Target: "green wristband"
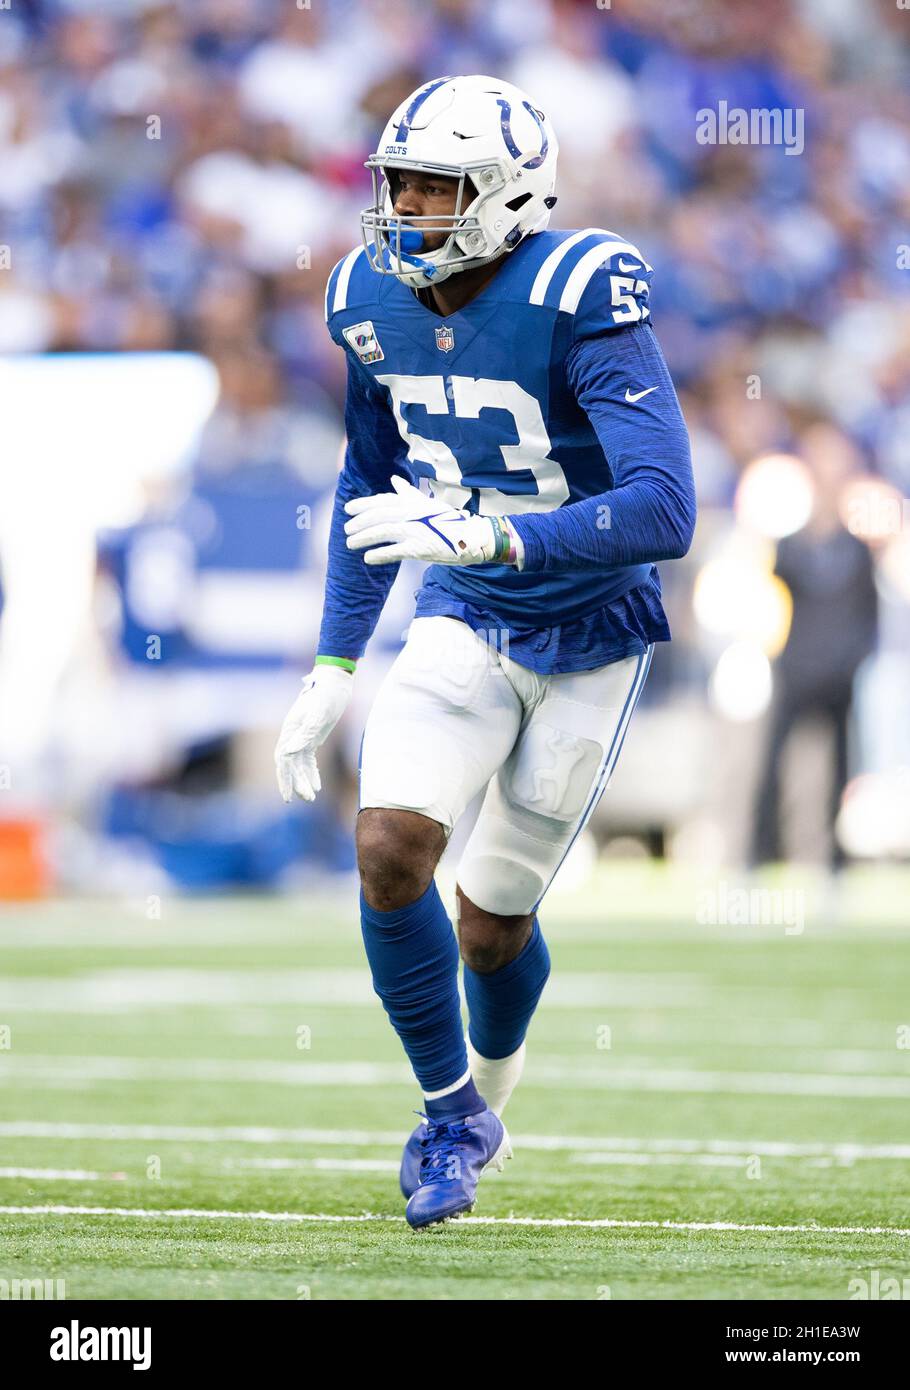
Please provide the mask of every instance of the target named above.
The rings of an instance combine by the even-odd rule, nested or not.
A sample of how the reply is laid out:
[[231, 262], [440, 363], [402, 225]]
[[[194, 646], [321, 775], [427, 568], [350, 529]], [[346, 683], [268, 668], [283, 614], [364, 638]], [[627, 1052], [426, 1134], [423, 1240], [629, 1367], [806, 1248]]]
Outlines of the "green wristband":
[[356, 668], [356, 661], [351, 659], [326, 655], [316, 655], [314, 665], [327, 665], [339, 667], [353, 674]]
[[508, 531], [501, 518], [492, 515], [489, 519], [492, 525], [494, 535], [495, 549], [492, 562], [501, 563], [507, 563], [511, 548], [511, 541]]

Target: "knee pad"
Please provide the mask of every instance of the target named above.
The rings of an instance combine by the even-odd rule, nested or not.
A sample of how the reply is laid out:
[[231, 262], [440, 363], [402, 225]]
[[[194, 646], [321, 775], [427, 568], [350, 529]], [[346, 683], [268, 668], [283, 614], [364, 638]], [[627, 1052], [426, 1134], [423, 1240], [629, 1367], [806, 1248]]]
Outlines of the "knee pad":
[[529, 914], [537, 906], [575, 834], [575, 824], [526, 812], [520, 819], [514, 810], [489, 804], [494, 799], [492, 787], [458, 866], [457, 879], [460, 887], [470, 900], [484, 911], [505, 916]]

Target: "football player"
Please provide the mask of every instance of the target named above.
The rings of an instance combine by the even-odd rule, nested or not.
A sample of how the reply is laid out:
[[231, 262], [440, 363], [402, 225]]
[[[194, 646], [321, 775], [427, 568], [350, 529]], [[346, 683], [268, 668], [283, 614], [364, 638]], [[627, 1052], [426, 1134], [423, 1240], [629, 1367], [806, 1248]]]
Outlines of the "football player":
[[[427, 82], [394, 113], [369, 161], [374, 199], [361, 216], [363, 241], [332, 270], [326, 290], [327, 328], [347, 357], [346, 457], [337, 488], [318, 656], [279, 734], [276, 761], [281, 794], [312, 800], [320, 786], [315, 754], [343, 713], [362, 657], [402, 558], [428, 562], [408, 638], [372, 705], [362, 744], [357, 840], [363, 937], [374, 985], [423, 1089], [425, 1117], [406, 1144], [400, 1174], [408, 1222], [417, 1229], [472, 1209], [481, 1172], [511, 1155], [501, 1113], [522, 1072], [527, 1028], [549, 973], [549, 956], [536, 914], [546, 891], [610, 780], [656, 644], [669, 638], [655, 562], [684, 556], [690, 544], [696, 512], [688, 440], [673, 386], [649, 321], [650, 268], [637, 248], [602, 228], [550, 231], [558, 143], [548, 114], [506, 81], [462, 75]], [[434, 871], [457, 819], [484, 788], [482, 808], [458, 869], [456, 938], [434, 882]], [[458, 989], [459, 946], [469, 1018], [464, 1037]]]

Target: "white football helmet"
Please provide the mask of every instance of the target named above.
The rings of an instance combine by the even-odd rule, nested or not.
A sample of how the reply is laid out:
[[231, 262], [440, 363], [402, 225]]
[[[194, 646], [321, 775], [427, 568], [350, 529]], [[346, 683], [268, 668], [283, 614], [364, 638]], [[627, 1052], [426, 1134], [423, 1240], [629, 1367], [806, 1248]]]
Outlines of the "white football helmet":
[[[383, 132], [377, 152], [365, 162], [373, 181], [373, 204], [361, 213], [361, 226], [369, 264], [378, 273], [394, 275], [413, 289], [439, 283], [454, 273], [479, 266], [514, 248], [527, 235], [546, 228], [553, 204], [558, 145], [551, 122], [517, 86], [492, 78], [478, 75], [439, 78], [422, 85], [397, 109]], [[451, 217], [425, 216], [405, 218], [394, 215], [397, 171], [407, 169], [459, 178], [455, 213]], [[446, 241], [437, 250], [423, 250], [424, 233], [447, 233]], [[468, 179], [477, 193], [466, 207], [463, 203]]]

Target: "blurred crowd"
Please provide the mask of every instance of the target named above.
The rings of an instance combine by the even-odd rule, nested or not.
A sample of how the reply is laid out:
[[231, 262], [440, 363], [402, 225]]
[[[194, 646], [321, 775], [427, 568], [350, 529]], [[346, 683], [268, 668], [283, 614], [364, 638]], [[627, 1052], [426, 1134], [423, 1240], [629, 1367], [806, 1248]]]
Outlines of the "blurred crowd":
[[[343, 363], [320, 326], [325, 272], [355, 241], [367, 186], [362, 164], [394, 106], [421, 81], [444, 72], [492, 71], [525, 87], [551, 112], [562, 144], [556, 226], [607, 226], [640, 245], [655, 268], [654, 320], [685, 403], [696, 446], [702, 502], [729, 501], [738, 468], [760, 449], [788, 444], [801, 414], [827, 414], [906, 492], [910, 471], [910, 16], [891, 0], [615, 0], [609, 7], [558, 0], [388, 0], [315, 0], [305, 9], [287, 0], [21, 0], [0, 17], [0, 219], [16, 254], [4, 278], [0, 349], [7, 351], [198, 348], [217, 364], [234, 439], [247, 457], [281, 448], [282, 416], [341, 399]], [[793, 158], [781, 146], [701, 145], [694, 137], [697, 112], [722, 100], [741, 109], [795, 107], [805, 111], [805, 153]], [[743, 410], [743, 377], [759, 374], [764, 398]]]
[[[605, 226], [640, 246], [654, 269], [653, 318], [689, 423], [702, 513], [730, 517], [743, 469], [762, 453], [797, 453], [822, 428], [846, 475], [878, 475], [902, 498], [910, 489], [910, 15], [893, 0], [573, 0], [232, 0], [18, 0], [0, 17], [0, 240], [14, 249], [0, 280], [0, 353], [198, 350], [216, 366], [221, 390], [194, 468], [201, 479], [278, 465], [297, 473], [317, 495], [331, 490], [344, 384], [343, 360], [323, 329], [323, 294], [327, 272], [359, 239], [358, 214], [369, 193], [363, 164], [393, 108], [421, 81], [445, 73], [492, 72], [522, 86], [551, 114], [561, 145], [555, 226]], [[697, 113], [722, 101], [735, 108], [797, 108], [805, 113], [805, 150], [797, 156], [780, 145], [704, 144], [695, 139]], [[690, 624], [677, 598], [680, 640]]]

